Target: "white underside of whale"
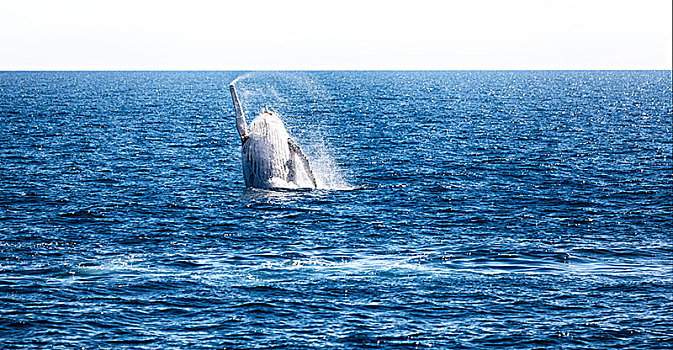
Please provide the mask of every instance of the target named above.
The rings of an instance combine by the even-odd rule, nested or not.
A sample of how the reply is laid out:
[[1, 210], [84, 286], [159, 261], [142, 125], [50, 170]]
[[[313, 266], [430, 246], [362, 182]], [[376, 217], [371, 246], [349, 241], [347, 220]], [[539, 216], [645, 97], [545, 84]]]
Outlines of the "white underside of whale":
[[310, 170], [294, 148], [293, 143], [280, 118], [273, 113], [262, 113], [250, 123], [247, 135], [244, 139], [241, 156], [244, 179], [247, 186], [257, 188], [314, 188], [315, 186], [311, 179]]
[[315, 177], [311, 169], [308, 159], [295, 141], [289, 135], [281, 119], [274, 113], [266, 110], [247, 125], [238, 97], [235, 87], [231, 83], [230, 88], [236, 114], [236, 126], [242, 141], [242, 150], [241, 155], [244, 180], [247, 187], [260, 188], [317, 188]]

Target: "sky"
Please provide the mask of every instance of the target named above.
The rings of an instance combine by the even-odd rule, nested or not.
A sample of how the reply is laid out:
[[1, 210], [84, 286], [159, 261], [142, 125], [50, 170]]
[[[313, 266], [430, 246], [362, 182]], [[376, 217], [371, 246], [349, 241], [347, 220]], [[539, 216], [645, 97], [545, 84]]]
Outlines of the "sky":
[[496, 0], [444, 1], [408, 0], [404, 1], [350, 0], [329, 1], [275, 0], [204, 1], [84, 0], [0, 0], [0, 70], [297, 70], [444, 69], [449, 70], [496, 69], [672, 69], [672, 0], [568, 0], [562, 1]]

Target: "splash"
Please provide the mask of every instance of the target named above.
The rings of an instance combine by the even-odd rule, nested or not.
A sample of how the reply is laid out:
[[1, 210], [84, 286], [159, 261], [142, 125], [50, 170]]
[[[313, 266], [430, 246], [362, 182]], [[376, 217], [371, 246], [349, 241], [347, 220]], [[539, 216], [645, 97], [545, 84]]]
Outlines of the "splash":
[[339, 167], [331, 153], [332, 149], [325, 144], [322, 138], [317, 138], [308, 143], [306, 148], [310, 151], [311, 165], [316, 176], [316, 180], [319, 189], [346, 190], [351, 190], [355, 188], [351, 185], [350, 185], [340, 167]]
[[234, 79], [230, 84], [231, 85], [237, 84], [240, 80], [243, 80], [249, 77], [252, 73], [249, 72], [241, 75]]
[[305, 151], [310, 161], [316, 180], [318, 189], [331, 190], [351, 190], [356, 188], [350, 184], [344, 171], [338, 164], [335, 157], [335, 149], [329, 145], [328, 141], [331, 135], [338, 134], [338, 130], [327, 130], [321, 127], [319, 116], [315, 115], [311, 110], [329, 110], [329, 94], [323, 86], [313, 80], [306, 73], [284, 72], [249, 72], [238, 77], [231, 82], [237, 86], [244, 112], [250, 116], [255, 116], [262, 110], [268, 108], [274, 111], [283, 121], [290, 134], [301, 146]]

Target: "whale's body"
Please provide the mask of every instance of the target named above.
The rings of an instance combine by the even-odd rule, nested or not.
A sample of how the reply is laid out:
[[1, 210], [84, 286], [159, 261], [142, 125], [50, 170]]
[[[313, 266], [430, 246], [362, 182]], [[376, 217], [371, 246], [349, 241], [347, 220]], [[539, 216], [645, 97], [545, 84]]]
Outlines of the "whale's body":
[[317, 184], [308, 160], [299, 146], [289, 135], [281, 119], [275, 113], [265, 110], [247, 126], [244, 115], [234, 85], [230, 84], [230, 88], [236, 113], [236, 124], [242, 143], [241, 157], [244, 180], [247, 187], [260, 188], [315, 188]]

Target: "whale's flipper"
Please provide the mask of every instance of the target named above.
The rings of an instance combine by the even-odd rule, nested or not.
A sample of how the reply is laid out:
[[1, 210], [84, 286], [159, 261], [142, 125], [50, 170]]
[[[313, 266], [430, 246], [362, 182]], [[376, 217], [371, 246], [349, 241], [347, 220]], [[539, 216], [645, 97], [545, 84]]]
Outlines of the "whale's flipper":
[[308, 159], [305, 155], [302, 150], [296, 142], [292, 138], [288, 138], [288, 143], [291, 153], [296, 154], [301, 159], [306, 170], [307, 175], [312, 183], [314, 188], [317, 188], [317, 185], [315, 177], [309, 163]]
[[242, 108], [235, 88], [234, 84], [230, 84], [229, 88], [233, 99], [236, 117], [236, 125], [237, 129], [242, 141], [246, 140], [248, 133], [248, 128]]

